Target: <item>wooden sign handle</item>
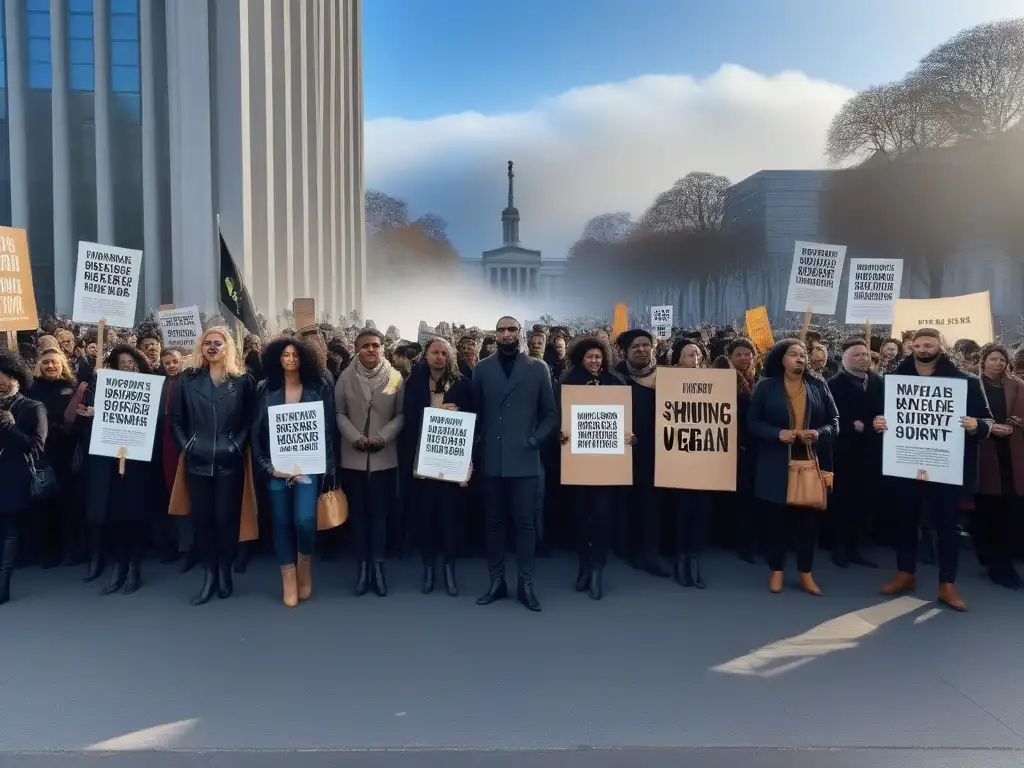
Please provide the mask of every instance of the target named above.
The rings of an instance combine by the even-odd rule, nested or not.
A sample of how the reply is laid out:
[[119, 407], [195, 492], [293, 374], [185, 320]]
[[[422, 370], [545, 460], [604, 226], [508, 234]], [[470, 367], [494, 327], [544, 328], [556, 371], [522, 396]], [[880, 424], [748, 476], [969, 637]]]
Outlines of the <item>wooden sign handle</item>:
[[802, 344], [806, 345], [806, 337], [809, 330], [812, 316], [812, 305], [809, 304], [805, 312], [803, 323], [799, 336], [799, 339]]
[[119, 475], [123, 476], [125, 472], [127, 455], [127, 447], [120, 447], [117, 452], [118, 464], [118, 469]]
[[245, 329], [244, 324], [240, 321], [236, 321], [236, 332], [238, 352], [240, 358], [244, 358], [244, 349]]
[[7, 330], [7, 342], [8, 350], [14, 353], [19, 353], [19, 348], [17, 340], [17, 332], [12, 330]]

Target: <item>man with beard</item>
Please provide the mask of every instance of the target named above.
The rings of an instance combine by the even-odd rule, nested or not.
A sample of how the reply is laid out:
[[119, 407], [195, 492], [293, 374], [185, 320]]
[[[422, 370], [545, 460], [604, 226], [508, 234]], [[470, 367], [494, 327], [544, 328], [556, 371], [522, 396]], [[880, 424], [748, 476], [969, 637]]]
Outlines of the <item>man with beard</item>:
[[[624, 510], [625, 520], [619, 526], [630, 561], [635, 568], [643, 567], [650, 574], [667, 579], [672, 574], [660, 559], [662, 512], [665, 497], [663, 491], [654, 486], [656, 382], [657, 364], [654, 358], [654, 338], [647, 330], [633, 329], [618, 335], [617, 344], [627, 357], [615, 369], [626, 378], [632, 389], [633, 430], [636, 442], [633, 451], [633, 482], [629, 506]], [[639, 536], [633, 535], [632, 522], [638, 520], [641, 528]]]
[[545, 363], [521, 353], [522, 328], [516, 319], [505, 316], [496, 325], [497, 353], [480, 361], [473, 371], [473, 390], [478, 416], [476, 429], [485, 511], [486, 537], [490, 582], [488, 592], [477, 600], [478, 605], [488, 605], [508, 595], [505, 572], [506, 518], [511, 517], [515, 527], [519, 601], [533, 612], [541, 610], [533, 585], [537, 534], [537, 502], [542, 474], [540, 448], [559, 423], [549, 370]]
[[[974, 497], [978, 483], [978, 442], [988, 437], [993, 417], [980, 381], [977, 376], [959, 370], [943, 349], [939, 331], [931, 328], [922, 328], [913, 333], [910, 355], [894, 371], [894, 375], [965, 379], [967, 383], [966, 415], [960, 418], [960, 425], [966, 432], [963, 462], [964, 466], [962, 487], [913, 479], [894, 478], [898, 573], [896, 577], [882, 588], [882, 594], [897, 595], [915, 589], [919, 522], [922, 503], [926, 501], [936, 534], [939, 571], [938, 601], [957, 611], [963, 612], [968, 609], [955, 587], [959, 550], [957, 519], [960, 502]], [[879, 414], [873, 421], [873, 428], [880, 434], [888, 429], [886, 418]]]
[[843, 343], [842, 370], [827, 382], [839, 412], [840, 430], [833, 447], [835, 475], [835, 489], [832, 497], [836, 508], [828, 514], [832, 522], [832, 560], [838, 567], [845, 568], [851, 563], [877, 569], [877, 564], [863, 557], [858, 544], [869, 517], [878, 506], [881, 481], [882, 445], [880, 435], [869, 427], [873, 417], [884, 410], [884, 382], [880, 375], [870, 370], [871, 356], [867, 345], [863, 339], [853, 338]]

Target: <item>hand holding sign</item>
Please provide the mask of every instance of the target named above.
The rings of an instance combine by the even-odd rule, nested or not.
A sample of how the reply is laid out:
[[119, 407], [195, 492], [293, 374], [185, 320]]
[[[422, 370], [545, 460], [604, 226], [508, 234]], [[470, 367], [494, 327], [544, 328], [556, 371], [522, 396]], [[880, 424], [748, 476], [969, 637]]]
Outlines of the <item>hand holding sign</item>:
[[974, 434], [978, 428], [978, 422], [975, 418], [967, 416], [963, 416], [960, 421], [963, 428], [970, 434]]
[[876, 416], [873, 420], [872, 425], [874, 429], [877, 433], [884, 433], [887, 429], [887, 423], [886, 419], [882, 416]]

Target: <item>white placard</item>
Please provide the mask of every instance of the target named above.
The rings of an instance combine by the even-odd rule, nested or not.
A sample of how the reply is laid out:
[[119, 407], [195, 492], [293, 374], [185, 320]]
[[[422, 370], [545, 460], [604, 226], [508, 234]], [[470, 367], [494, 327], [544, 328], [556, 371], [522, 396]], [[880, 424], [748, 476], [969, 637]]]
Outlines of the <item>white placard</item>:
[[476, 416], [471, 413], [434, 408], [424, 408], [423, 419], [415, 471], [416, 476], [459, 483], [467, 482], [469, 478]]
[[835, 313], [841, 279], [846, 253], [846, 246], [797, 241], [795, 245], [791, 275], [788, 288], [785, 310], [793, 312], [805, 312], [809, 305], [814, 313], [831, 315]]
[[887, 428], [883, 438], [883, 475], [962, 486], [965, 434], [959, 420], [966, 414], [967, 380], [937, 377], [885, 375], [885, 416]]
[[326, 470], [326, 438], [323, 401], [312, 401], [268, 407], [268, 421], [271, 461], [273, 468], [282, 473], [304, 475], [324, 475]]
[[109, 327], [129, 328], [135, 325], [136, 309], [143, 251], [79, 241], [73, 312], [72, 318], [76, 322], [95, 324], [103, 319]]
[[168, 347], [177, 347], [184, 351], [186, 355], [192, 352], [202, 334], [202, 325], [198, 306], [179, 308], [158, 311], [158, 321], [160, 325], [163, 337], [163, 346]]
[[89, 454], [117, 458], [121, 449], [125, 449], [127, 460], [151, 461], [161, 398], [161, 392], [165, 379], [161, 376], [106, 369], [101, 369], [97, 372], [93, 422], [89, 447]]
[[846, 314], [846, 322], [852, 324], [863, 324], [869, 322], [876, 325], [891, 325], [893, 318], [893, 302], [900, 297], [903, 263], [902, 259], [881, 260], [861, 259], [851, 259]]
[[570, 453], [575, 454], [625, 454], [624, 405], [579, 405], [573, 404], [571, 408], [570, 423]]
[[652, 328], [657, 334], [658, 338], [667, 339], [671, 337], [674, 313], [674, 307], [669, 305], [651, 307], [651, 324]]

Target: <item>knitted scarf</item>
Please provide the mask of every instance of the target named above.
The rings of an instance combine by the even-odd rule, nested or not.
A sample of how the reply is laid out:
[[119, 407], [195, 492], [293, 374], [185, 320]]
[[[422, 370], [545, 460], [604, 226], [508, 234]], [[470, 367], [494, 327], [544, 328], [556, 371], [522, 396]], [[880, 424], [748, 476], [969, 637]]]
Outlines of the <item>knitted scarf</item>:
[[[370, 401], [374, 392], [383, 389], [385, 394], [389, 394], [395, 390], [401, 381], [401, 374], [394, 370], [390, 363], [384, 358], [372, 369], [367, 369], [356, 356], [351, 365], [355, 368], [358, 381], [366, 400]], [[397, 379], [397, 382], [392, 382], [392, 379]]]

